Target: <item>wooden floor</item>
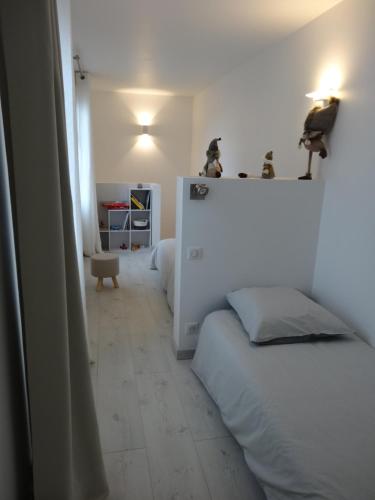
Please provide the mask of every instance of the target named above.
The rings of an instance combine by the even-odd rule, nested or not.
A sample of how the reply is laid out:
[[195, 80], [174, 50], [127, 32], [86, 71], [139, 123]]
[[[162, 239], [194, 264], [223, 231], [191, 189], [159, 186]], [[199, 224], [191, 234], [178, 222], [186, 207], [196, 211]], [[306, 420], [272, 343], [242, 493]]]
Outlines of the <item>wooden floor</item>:
[[156, 272], [149, 270], [149, 251], [121, 254], [120, 263], [119, 289], [112, 289], [110, 280], [104, 280], [105, 288], [100, 292], [95, 291], [95, 279], [89, 275], [89, 262], [86, 262], [86, 279], [89, 331], [91, 354], [94, 362], [91, 367], [93, 384], [105, 464], [111, 492], [110, 500], [252, 500], [253, 480], [245, 463], [240, 449], [223, 424], [215, 405], [190, 369], [190, 361], [176, 361], [171, 349], [172, 319], [164, 294], [159, 288]]

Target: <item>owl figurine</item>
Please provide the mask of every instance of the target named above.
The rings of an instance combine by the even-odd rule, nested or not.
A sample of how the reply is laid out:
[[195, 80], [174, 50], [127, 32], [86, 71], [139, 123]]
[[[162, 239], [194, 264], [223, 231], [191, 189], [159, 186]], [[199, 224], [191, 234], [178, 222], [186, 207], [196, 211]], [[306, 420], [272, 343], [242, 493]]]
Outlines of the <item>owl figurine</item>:
[[273, 151], [270, 151], [266, 153], [263, 165], [262, 174], [262, 178], [265, 179], [272, 179], [275, 177], [275, 173], [273, 165]]

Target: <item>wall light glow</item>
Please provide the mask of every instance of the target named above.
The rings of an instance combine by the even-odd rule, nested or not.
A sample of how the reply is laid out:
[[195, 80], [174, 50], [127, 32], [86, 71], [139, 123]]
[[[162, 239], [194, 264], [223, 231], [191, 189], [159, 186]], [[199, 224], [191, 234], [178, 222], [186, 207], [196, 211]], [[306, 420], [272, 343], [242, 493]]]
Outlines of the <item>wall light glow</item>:
[[143, 134], [138, 137], [137, 142], [138, 147], [139, 147], [142, 149], [147, 150], [151, 149], [154, 145], [153, 137], [151, 135], [147, 134]]
[[324, 101], [329, 100], [330, 97], [334, 95], [333, 91], [330, 90], [326, 91], [318, 90], [316, 91], [311, 92], [307, 94], [306, 93], [306, 97], [313, 99], [315, 102], [320, 101]]
[[137, 115], [138, 120], [138, 123], [142, 126], [150, 126], [152, 122], [152, 117], [151, 113], [147, 112], [142, 112]]
[[136, 88], [121, 88], [123, 89], [118, 89], [117, 91], [124, 94], [134, 95], [145, 96], [165, 96], [167, 97], [174, 96], [176, 95], [172, 92], [169, 91], [158, 89]]
[[330, 91], [336, 93], [338, 92], [341, 87], [342, 83], [342, 74], [340, 70], [337, 66], [332, 66], [323, 72], [321, 77], [319, 86], [321, 90], [326, 92]]
[[337, 66], [331, 66], [322, 73], [319, 82], [319, 86], [318, 90], [306, 94], [306, 97], [313, 99], [315, 101], [327, 101], [331, 97], [339, 97], [339, 91], [341, 87], [342, 83], [342, 74], [340, 70]]

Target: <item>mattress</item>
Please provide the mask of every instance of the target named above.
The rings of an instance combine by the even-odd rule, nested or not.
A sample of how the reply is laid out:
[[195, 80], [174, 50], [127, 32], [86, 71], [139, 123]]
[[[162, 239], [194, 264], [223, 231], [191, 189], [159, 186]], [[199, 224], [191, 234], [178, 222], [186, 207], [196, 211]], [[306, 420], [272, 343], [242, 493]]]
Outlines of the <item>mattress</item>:
[[153, 250], [151, 257], [151, 269], [159, 270], [160, 282], [161, 286], [166, 293], [168, 305], [173, 313], [174, 307], [174, 299], [175, 255], [175, 239], [166, 239], [160, 241]]
[[212, 313], [205, 320], [202, 326], [192, 368], [219, 407], [223, 420], [243, 448], [246, 461], [265, 491], [268, 500], [375, 500], [375, 350], [354, 335], [341, 340], [287, 345], [255, 346], [250, 343], [238, 317], [232, 309]]

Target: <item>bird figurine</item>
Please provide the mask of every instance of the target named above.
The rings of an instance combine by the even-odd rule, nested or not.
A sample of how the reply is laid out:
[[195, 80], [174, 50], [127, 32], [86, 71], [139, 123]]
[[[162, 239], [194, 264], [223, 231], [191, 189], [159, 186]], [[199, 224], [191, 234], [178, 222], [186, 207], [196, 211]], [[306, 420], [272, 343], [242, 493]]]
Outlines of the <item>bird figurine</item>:
[[312, 176], [311, 169], [313, 154], [315, 152], [319, 153], [319, 156], [323, 159], [327, 157], [328, 153], [325, 139], [331, 131], [336, 120], [340, 101], [336, 97], [331, 97], [327, 105], [317, 106], [311, 109], [305, 121], [303, 134], [299, 142], [299, 147], [303, 146], [309, 151], [308, 168], [306, 174], [298, 178], [301, 180], [311, 180]]

